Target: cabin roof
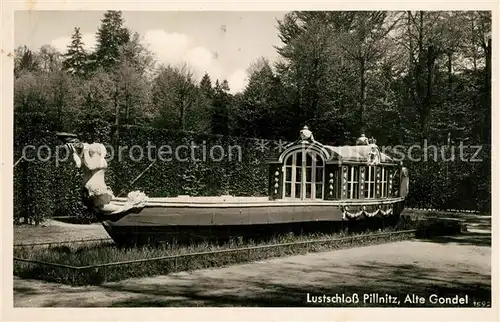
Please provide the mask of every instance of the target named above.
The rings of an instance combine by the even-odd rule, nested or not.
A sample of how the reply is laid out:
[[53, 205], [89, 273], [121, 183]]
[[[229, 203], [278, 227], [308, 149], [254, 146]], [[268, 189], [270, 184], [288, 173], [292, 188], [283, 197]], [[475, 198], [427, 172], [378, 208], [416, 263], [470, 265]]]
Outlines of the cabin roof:
[[364, 134], [356, 141], [356, 145], [335, 146], [325, 145], [315, 140], [314, 140], [312, 132], [311, 132], [306, 125], [300, 132], [300, 136], [298, 140], [287, 145], [285, 149], [273, 163], [281, 163], [285, 162], [286, 158], [293, 153], [303, 150], [310, 152], [313, 152], [319, 155], [326, 161], [335, 162], [335, 161], [346, 162], [376, 164], [380, 163], [384, 164], [394, 164], [396, 160], [394, 160], [386, 154], [381, 152], [377, 145], [375, 139], [368, 139]]
[[[369, 154], [372, 148], [370, 145], [343, 146], [333, 146], [325, 145], [324, 147], [333, 152], [333, 155], [337, 155], [340, 156], [342, 161], [358, 162], [363, 163], [368, 161]], [[380, 163], [391, 163], [395, 161], [386, 154], [380, 152]]]

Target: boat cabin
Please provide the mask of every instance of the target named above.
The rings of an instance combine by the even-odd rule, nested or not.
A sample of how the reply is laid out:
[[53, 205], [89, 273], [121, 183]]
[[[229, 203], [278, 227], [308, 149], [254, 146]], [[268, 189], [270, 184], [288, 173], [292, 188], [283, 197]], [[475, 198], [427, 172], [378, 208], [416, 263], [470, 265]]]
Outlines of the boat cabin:
[[375, 139], [369, 139], [362, 135], [353, 146], [333, 146], [325, 145], [315, 140], [311, 131], [305, 126], [300, 132], [300, 138], [287, 146], [277, 159], [269, 162], [269, 193], [270, 199], [299, 200], [305, 201], [363, 199], [382, 199], [398, 197], [400, 176], [402, 165], [397, 163], [387, 155], [379, 151]]

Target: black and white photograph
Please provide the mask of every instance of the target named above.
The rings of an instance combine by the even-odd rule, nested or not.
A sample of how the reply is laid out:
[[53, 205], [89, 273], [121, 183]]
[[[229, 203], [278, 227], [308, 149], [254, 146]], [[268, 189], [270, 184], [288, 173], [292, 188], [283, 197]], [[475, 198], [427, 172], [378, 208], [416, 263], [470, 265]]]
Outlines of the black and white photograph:
[[492, 85], [496, 40], [492, 10], [298, 10], [192, 10], [38, 10], [26, 7], [12, 13], [12, 53], [1, 53], [12, 78], [11, 140], [4, 147], [12, 150], [12, 216], [3, 219], [12, 223], [12, 273], [4, 272], [12, 281], [13, 308], [273, 307], [330, 309], [331, 314], [342, 308], [425, 308], [430, 317], [434, 309], [448, 308], [489, 312], [499, 304], [492, 291], [494, 268], [492, 225]]

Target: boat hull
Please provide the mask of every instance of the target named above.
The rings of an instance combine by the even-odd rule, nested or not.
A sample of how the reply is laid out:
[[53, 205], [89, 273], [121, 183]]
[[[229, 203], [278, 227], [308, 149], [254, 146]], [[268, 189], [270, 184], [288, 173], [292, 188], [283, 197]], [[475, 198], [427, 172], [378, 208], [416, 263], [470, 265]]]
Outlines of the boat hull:
[[265, 238], [282, 233], [308, 233], [312, 232], [329, 233], [343, 229], [355, 230], [364, 228], [368, 226], [379, 227], [395, 223], [404, 208], [404, 198], [395, 198], [391, 200], [382, 200], [342, 202], [338, 201], [302, 202], [258, 201], [252, 202], [224, 202], [220, 203], [208, 202], [157, 202], [153, 201], [139, 211], [122, 215], [116, 218], [102, 219], [103, 226], [114, 241], [120, 245], [163, 244], [161, 243], [187, 243], [205, 241], [218, 241], [223, 242], [233, 238]]

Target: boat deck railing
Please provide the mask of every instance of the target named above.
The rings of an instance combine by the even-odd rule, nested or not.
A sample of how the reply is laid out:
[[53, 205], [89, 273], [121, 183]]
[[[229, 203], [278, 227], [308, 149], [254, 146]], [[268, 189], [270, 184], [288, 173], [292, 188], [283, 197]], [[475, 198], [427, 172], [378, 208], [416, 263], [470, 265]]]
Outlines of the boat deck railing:
[[[236, 207], [276, 206], [286, 206], [332, 205], [344, 205], [357, 204], [362, 205], [377, 204], [389, 204], [403, 201], [405, 197], [396, 197], [365, 199], [331, 199], [333, 200], [317, 199], [307, 200], [287, 198], [271, 200], [267, 197], [240, 197], [236, 196], [206, 197], [169, 197], [165, 198], [159, 197], [150, 197], [145, 205], [149, 207]], [[117, 204], [124, 204], [127, 198], [115, 198], [111, 200]]]

